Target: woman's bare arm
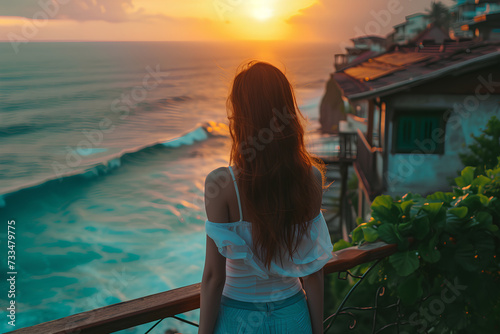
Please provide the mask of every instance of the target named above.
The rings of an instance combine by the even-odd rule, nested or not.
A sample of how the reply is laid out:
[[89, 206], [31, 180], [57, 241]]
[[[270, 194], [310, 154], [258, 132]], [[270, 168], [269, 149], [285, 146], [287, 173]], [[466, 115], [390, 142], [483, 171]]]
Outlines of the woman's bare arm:
[[[302, 278], [303, 287], [306, 293], [308, 306], [313, 330], [313, 334], [322, 334], [323, 332], [324, 295], [324, 276], [323, 267], [318, 271]], [[317, 182], [318, 190], [321, 190], [320, 194], [322, 194], [322, 189], [323, 181], [321, 172], [314, 166], [313, 173]], [[321, 208], [322, 195], [315, 199], [314, 207]]]
[[207, 250], [204, 270], [201, 284], [200, 307], [200, 313], [199, 334], [212, 333], [214, 329], [219, 312], [221, 297], [225, 282], [225, 259], [218, 251], [217, 247], [212, 239], [207, 236]]
[[324, 277], [323, 268], [318, 271], [310, 275], [306, 276], [302, 278], [304, 290], [305, 290], [307, 298], [307, 303], [309, 310], [312, 326], [313, 334], [323, 334], [323, 324], [324, 302]]
[[[213, 240], [207, 235], [206, 242], [206, 249], [205, 264], [202, 279], [200, 301], [200, 313], [199, 334], [209, 334], [213, 333], [219, 311], [221, 298], [225, 282], [226, 274], [225, 268], [226, 264], [226, 258], [219, 253], [217, 246]], [[205, 183], [205, 206], [208, 219], [213, 222], [227, 222], [229, 218], [228, 216], [227, 203], [224, 196], [224, 192], [221, 186], [220, 178], [225, 171], [222, 169], [216, 169], [207, 176]]]

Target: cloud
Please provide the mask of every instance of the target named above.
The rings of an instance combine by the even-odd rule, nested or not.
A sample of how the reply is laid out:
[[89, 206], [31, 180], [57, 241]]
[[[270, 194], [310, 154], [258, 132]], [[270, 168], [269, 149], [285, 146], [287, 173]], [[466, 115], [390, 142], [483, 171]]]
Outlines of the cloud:
[[50, 19], [60, 19], [80, 21], [90, 21], [97, 20], [111, 22], [116, 22], [137, 21], [147, 19], [169, 19], [169, 17], [158, 14], [154, 15], [146, 14], [144, 8], [140, 7], [138, 8], [134, 5], [133, 0], [17, 0], [2, 4], [1, 16], [15, 16], [28, 18], [32, 18], [41, 12], [45, 12]]
[[[307, 35], [309, 39], [335, 42], [342, 43], [347, 43], [351, 38], [362, 35], [380, 35], [384, 36], [392, 31], [394, 25], [404, 22], [405, 16], [419, 12], [425, 12], [426, 8], [429, 8], [432, 0], [421, 0], [417, 1], [411, 0], [320, 0], [315, 4], [302, 10], [296, 15], [287, 20], [297, 34]], [[445, 4], [450, 5], [452, 0], [446, 0]]]
[[38, 26], [36, 21], [20, 17], [0, 17], [0, 41], [9, 41], [14, 43], [13, 47], [20, 50], [24, 49], [24, 44], [31, 41], [151, 41], [197, 41], [226, 40], [228, 32], [218, 23], [208, 19], [190, 18], [174, 18], [167, 20], [160, 20], [153, 22], [141, 20], [137, 21], [129, 21], [117, 23], [108, 21], [96, 20], [84, 22], [64, 19], [53, 20]]

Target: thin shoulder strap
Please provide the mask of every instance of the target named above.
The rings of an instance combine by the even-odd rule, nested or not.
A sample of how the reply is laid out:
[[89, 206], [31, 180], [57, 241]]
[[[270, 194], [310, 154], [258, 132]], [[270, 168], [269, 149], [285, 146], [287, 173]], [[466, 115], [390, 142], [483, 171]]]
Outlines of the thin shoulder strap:
[[243, 218], [242, 213], [242, 208], [238, 188], [233, 170], [231, 166], [229, 166], [229, 170], [231, 174], [233, 180], [236, 193], [238, 202], [239, 211], [240, 219], [239, 221], [242, 221]]

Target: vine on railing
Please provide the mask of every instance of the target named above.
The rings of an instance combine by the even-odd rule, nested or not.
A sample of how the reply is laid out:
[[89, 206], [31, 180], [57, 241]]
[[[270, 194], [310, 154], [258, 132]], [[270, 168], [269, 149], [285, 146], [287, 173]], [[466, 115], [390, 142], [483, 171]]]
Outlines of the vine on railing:
[[[478, 174], [475, 168], [467, 166], [455, 180], [456, 185], [451, 192], [437, 192], [426, 197], [410, 193], [395, 199], [386, 195], [379, 196], [373, 200], [371, 219], [367, 222], [358, 219], [358, 226], [352, 233], [353, 245], [380, 239], [388, 243], [398, 243], [398, 252], [381, 261], [381, 268], [372, 284], [384, 283], [401, 302], [403, 313], [408, 315], [405, 330], [410, 333], [433, 331], [438, 333], [459, 331], [464, 332], [500, 332], [500, 262], [497, 256], [500, 252], [500, 162], [495, 168]], [[335, 245], [337, 249], [352, 246], [344, 240]], [[414, 238], [414, 243], [407, 242], [410, 237]]]
[[[375, 334], [380, 333], [392, 327], [396, 327], [396, 332], [400, 333], [399, 326], [408, 323], [403, 320], [404, 315], [401, 312], [401, 302], [399, 298], [396, 298], [395, 301], [387, 305], [382, 305], [378, 302], [380, 298], [386, 296], [387, 289], [383, 284], [376, 289], [373, 306], [346, 306], [348, 300], [362, 282], [367, 280], [367, 276], [371, 273], [374, 268], [378, 266], [383, 259], [381, 259], [370, 265], [362, 275], [358, 275], [354, 274], [350, 271], [339, 273], [338, 280], [347, 280], [349, 277], [358, 280], [350, 289], [341, 302], [334, 313], [329, 316], [324, 320], [323, 324], [326, 325], [323, 332], [328, 333], [338, 316], [343, 315], [351, 317], [351, 321], [348, 328], [353, 331], [359, 323], [358, 317], [353, 311], [366, 313], [371, 312], [371, 323], [363, 322], [362, 332]], [[377, 324], [378, 316], [380, 311], [389, 311], [395, 315], [396, 320], [390, 323], [385, 324], [377, 329]], [[364, 298], [365, 303], [369, 298]], [[337, 327], [338, 330], [343, 330]], [[340, 275], [345, 274], [344, 277]]]

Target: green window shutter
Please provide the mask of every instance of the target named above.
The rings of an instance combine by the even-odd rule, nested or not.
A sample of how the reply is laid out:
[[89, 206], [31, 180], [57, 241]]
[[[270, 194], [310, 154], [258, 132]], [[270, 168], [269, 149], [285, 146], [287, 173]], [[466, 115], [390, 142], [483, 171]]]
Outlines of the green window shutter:
[[420, 117], [420, 138], [418, 138], [422, 141], [427, 140], [432, 140], [434, 130], [439, 127], [439, 121], [437, 117], [429, 116], [425, 117]]
[[410, 116], [400, 116], [398, 122], [397, 147], [398, 151], [412, 150], [414, 146], [414, 142], [416, 138], [417, 129], [416, 124], [414, 117]]
[[437, 129], [441, 126], [440, 119], [442, 118], [442, 114], [438, 112], [434, 114], [424, 113], [420, 113], [402, 113], [397, 118], [395, 142], [394, 145], [395, 153], [438, 153], [442, 152], [444, 148], [443, 143], [436, 143], [432, 146], [437, 149], [433, 152], [422, 152], [422, 146], [428, 147], [430, 141], [434, 141], [435, 129]]

